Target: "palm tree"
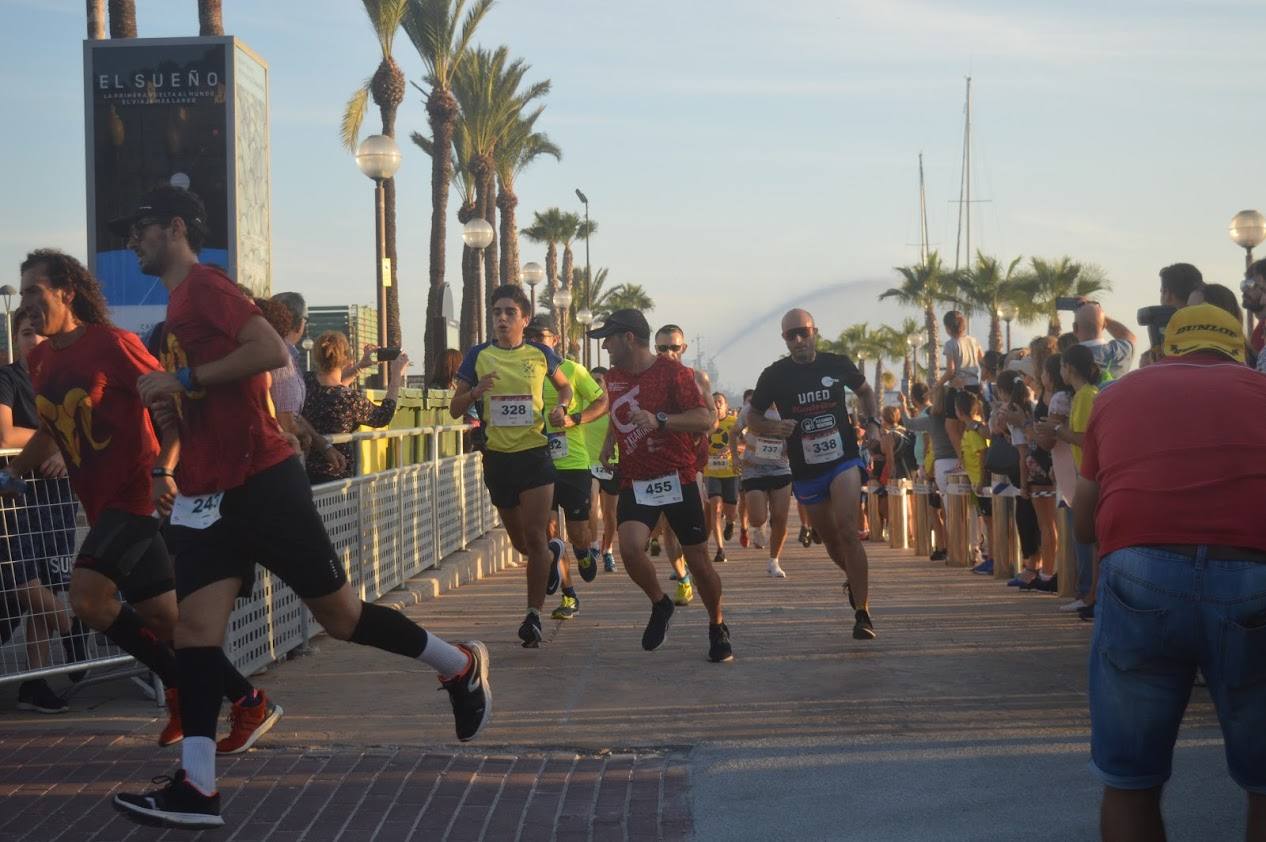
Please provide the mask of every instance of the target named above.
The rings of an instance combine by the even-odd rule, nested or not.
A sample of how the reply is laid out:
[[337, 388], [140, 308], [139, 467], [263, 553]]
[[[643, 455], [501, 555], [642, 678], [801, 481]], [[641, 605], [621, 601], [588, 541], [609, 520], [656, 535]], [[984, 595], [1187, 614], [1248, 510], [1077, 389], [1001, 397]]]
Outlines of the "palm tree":
[[138, 33], [136, 15], [135, 0], [108, 0], [110, 38], [136, 38]]
[[526, 116], [519, 115], [497, 145], [495, 156], [498, 190], [495, 204], [501, 212], [500, 226], [501, 250], [501, 277], [504, 283], [520, 284], [520, 259], [516, 213], [518, 198], [515, 192], [515, 179], [522, 170], [539, 157], [550, 156], [561, 161], [561, 150], [546, 134], [534, 131], [534, 125], [542, 112], [543, 106]]
[[907, 339], [919, 331], [920, 327], [915, 319], [906, 316], [897, 332], [902, 340], [901, 355], [903, 359], [903, 382], [907, 384], [914, 382], [916, 366], [912, 358], [912, 348]]
[[[408, 8], [408, 0], [362, 0], [365, 9], [380, 46], [380, 63], [374, 74], [355, 92], [346, 105], [341, 125], [342, 143], [351, 152], [355, 153], [359, 140], [360, 132], [370, 97], [380, 111], [383, 136], [395, 137], [397, 112], [405, 94], [405, 76], [393, 56], [394, 39]], [[379, 339], [391, 347], [400, 347], [402, 338], [400, 329], [395, 180], [391, 178], [384, 181], [384, 240], [392, 271], [386, 287], [386, 314], [387, 336]]]
[[903, 356], [907, 347], [905, 339], [906, 335], [899, 332], [888, 326], [881, 326], [866, 336], [864, 345], [867, 357], [873, 358], [875, 362], [874, 377], [871, 385], [877, 389], [882, 389], [885, 359], [897, 359]]
[[1055, 260], [1032, 258], [1030, 262], [1032, 271], [1022, 288], [1027, 298], [1039, 312], [1049, 317], [1048, 334], [1057, 337], [1062, 331], [1057, 300], [1062, 297], [1083, 296], [1110, 289], [1110, 283], [1098, 267], [1084, 267], [1065, 256]]
[[568, 236], [568, 227], [570, 221], [561, 209], [554, 207], [541, 212], [535, 212], [532, 225], [522, 230], [522, 234], [534, 242], [547, 244], [545, 259], [547, 281], [546, 295], [551, 302], [559, 280], [558, 267], [558, 244]]
[[[598, 229], [598, 224], [596, 220], [590, 219], [586, 221], [578, 215], [578, 223], [576, 233], [576, 241], [586, 240], [594, 235]], [[581, 306], [588, 304], [592, 310], [592, 294], [589, 288], [589, 279], [584, 277], [584, 282], [578, 285], [573, 282], [574, 287], [580, 297]]]
[[847, 356], [855, 360], [863, 357], [867, 354], [870, 335], [867, 322], [863, 322], [846, 327], [842, 330], [834, 341], [826, 341], [822, 343], [824, 350]]
[[564, 284], [569, 285], [573, 277], [574, 257], [572, 245], [577, 236], [582, 220], [578, 214], [569, 212], [563, 212], [562, 216], [564, 224], [561, 230], [564, 235], [559, 239], [563, 246], [562, 268], [560, 277]]
[[950, 273], [945, 270], [937, 251], [931, 251], [923, 263], [895, 268], [903, 277], [901, 286], [887, 290], [878, 297], [882, 300], [891, 297], [905, 305], [921, 308], [924, 313], [925, 326], [928, 336], [928, 370], [932, 379], [939, 378], [939, 333], [935, 306], [949, 299], [948, 291]]
[[466, 55], [476, 30], [495, 0], [475, 0], [463, 17], [466, 0], [409, 0], [403, 27], [427, 68], [426, 106], [436, 154], [432, 155], [432, 212], [429, 247], [430, 282], [427, 307], [427, 335], [424, 370], [430, 372], [445, 347], [445, 333], [434, 326], [441, 324], [445, 273], [446, 216], [452, 165], [451, 150], [458, 105], [451, 91], [452, 82]]
[[[224, 36], [222, 18], [222, 0], [198, 0], [199, 36]], [[403, 79], [401, 79], [401, 91], [403, 96]], [[366, 2], [367, 7], [370, 2]]]
[[91, 40], [102, 40], [106, 38], [106, 0], [87, 0], [86, 6], [87, 16], [87, 37]]
[[608, 289], [606, 283], [609, 276], [609, 268], [601, 267], [595, 271], [589, 286], [589, 307], [597, 321], [614, 312], [609, 303], [612, 292], [619, 286]]
[[1014, 304], [1021, 313], [1036, 311], [1024, 286], [1027, 282], [1026, 276], [1016, 272], [1023, 258], [1018, 256], [1003, 270], [997, 258], [988, 257], [978, 250], [975, 263], [955, 277], [957, 297], [969, 314], [983, 312], [990, 317], [989, 350], [1002, 351], [1003, 340], [1000, 309], [1003, 304]]
[[622, 309], [635, 309], [645, 313], [652, 311], [655, 305], [652, 299], [646, 292], [642, 286], [637, 284], [622, 284], [612, 289], [606, 300], [606, 305], [610, 312]]

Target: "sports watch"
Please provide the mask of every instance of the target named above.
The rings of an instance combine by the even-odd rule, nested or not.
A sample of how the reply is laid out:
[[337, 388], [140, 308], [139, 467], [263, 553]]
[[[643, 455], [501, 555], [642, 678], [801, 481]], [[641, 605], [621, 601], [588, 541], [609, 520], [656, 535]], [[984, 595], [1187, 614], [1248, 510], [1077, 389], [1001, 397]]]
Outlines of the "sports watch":
[[666, 430], [669, 415], [662, 411], [656, 413], [656, 417], [658, 424], [658, 428], [662, 431]]

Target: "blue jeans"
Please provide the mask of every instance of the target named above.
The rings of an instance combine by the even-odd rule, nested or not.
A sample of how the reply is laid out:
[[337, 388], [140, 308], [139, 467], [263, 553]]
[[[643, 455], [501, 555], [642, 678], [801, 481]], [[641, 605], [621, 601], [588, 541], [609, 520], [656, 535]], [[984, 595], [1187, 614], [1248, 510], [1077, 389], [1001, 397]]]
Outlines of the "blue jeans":
[[1202, 545], [1195, 559], [1151, 547], [1132, 547], [1110, 553], [1101, 560], [1095, 626], [1089, 660], [1092, 765], [1106, 784], [1117, 789], [1148, 789], [1162, 785], [1171, 775], [1173, 749], [1198, 667], [1203, 671], [1221, 724], [1229, 774], [1245, 790], [1266, 795], [1266, 564], [1211, 559]]
[[1074, 540], [1074, 552], [1076, 560], [1076, 593], [1079, 598], [1084, 599], [1090, 595], [1093, 585], [1094, 558], [1096, 551], [1096, 543], [1084, 544]]

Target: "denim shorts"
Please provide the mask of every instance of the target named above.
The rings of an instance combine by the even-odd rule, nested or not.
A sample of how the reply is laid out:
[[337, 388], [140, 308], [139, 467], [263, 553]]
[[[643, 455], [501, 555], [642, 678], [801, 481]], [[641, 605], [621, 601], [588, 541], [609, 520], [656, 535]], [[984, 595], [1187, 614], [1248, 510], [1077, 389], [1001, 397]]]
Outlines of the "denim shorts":
[[1111, 553], [1101, 559], [1095, 625], [1089, 659], [1092, 766], [1107, 785], [1119, 789], [1148, 789], [1162, 785], [1171, 775], [1173, 750], [1198, 666], [1203, 672], [1221, 724], [1229, 773], [1235, 782], [1250, 792], [1266, 795], [1266, 564], [1206, 558], [1206, 547], [1199, 547], [1196, 559], [1150, 547], [1131, 547]]
[[855, 468], [862, 470], [862, 483], [866, 482], [862, 459], [855, 457], [850, 459], [843, 460], [833, 465], [825, 472], [812, 478], [801, 480], [793, 479], [793, 492], [797, 500], [804, 505], [812, 505], [826, 502], [830, 497], [830, 485], [835, 478], [846, 471]]

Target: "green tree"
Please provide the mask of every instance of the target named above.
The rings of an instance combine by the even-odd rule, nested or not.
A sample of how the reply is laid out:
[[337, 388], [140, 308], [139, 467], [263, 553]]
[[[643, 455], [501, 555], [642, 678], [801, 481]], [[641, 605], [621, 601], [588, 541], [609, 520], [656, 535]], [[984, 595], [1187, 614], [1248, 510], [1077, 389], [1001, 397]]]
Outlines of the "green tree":
[[[546, 244], [545, 267], [547, 279], [547, 286], [542, 299], [552, 301], [559, 282], [558, 245], [569, 236], [569, 231], [574, 232], [573, 220], [569, 219], [568, 214], [556, 207], [534, 213], [533, 224], [520, 232], [532, 242]], [[552, 303], [548, 311], [553, 314]]]
[[562, 150], [543, 133], [535, 131], [534, 125], [542, 112], [542, 107], [525, 116], [520, 115], [498, 144], [495, 155], [498, 189], [496, 204], [500, 211], [501, 263], [501, 277], [505, 283], [520, 283], [520, 256], [516, 215], [516, 209], [519, 201], [515, 189], [515, 179], [527, 166], [540, 157], [549, 156], [561, 161]]
[[645, 314], [651, 312], [655, 306], [654, 301], [640, 284], [622, 284], [613, 288], [606, 300], [606, 307], [608, 307], [608, 313], [623, 309], [636, 309], [641, 311]]
[[907, 339], [913, 336], [919, 331], [920, 327], [915, 319], [906, 317], [900, 327], [896, 329], [902, 339], [903, 379], [904, 383], [912, 383], [915, 379], [915, 366], [912, 356], [912, 347]]
[[905, 305], [922, 309], [928, 338], [927, 354], [928, 358], [928, 370], [932, 379], [939, 378], [939, 332], [935, 306], [950, 299], [951, 274], [943, 266], [939, 255], [935, 250], [928, 254], [924, 263], [895, 268], [903, 276], [901, 286], [889, 289], [880, 295], [879, 299], [893, 298]]
[[135, 0], [108, 0], [108, 17], [110, 38], [136, 38], [138, 34], [135, 4]]
[[984, 313], [991, 319], [988, 344], [989, 350], [1002, 351], [1003, 335], [1001, 323], [1000, 308], [1003, 304], [1013, 304], [1021, 314], [1031, 319], [1038, 310], [1033, 305], [1026, 288], [1027, 276], [1018, 270], [1023, 257], [1016, 257], [1004, 269], [997, 258], [987, 256], [978, 250], [974, 264], [955, 276], [956, 296], [969, 314]]
[[1062, 297], [1087, 296], [1110, 289], [1110, 283], [1097, 266], [1084, 266], [1065, 256], [1055, 260], [1032, 258], [1030, 262], [1032, 270], [1023, 286], [1024, 291], [1038, 312], [1048, 317], [1048, 335], [1058, 336], [1062, 330], [1057, 300]]

